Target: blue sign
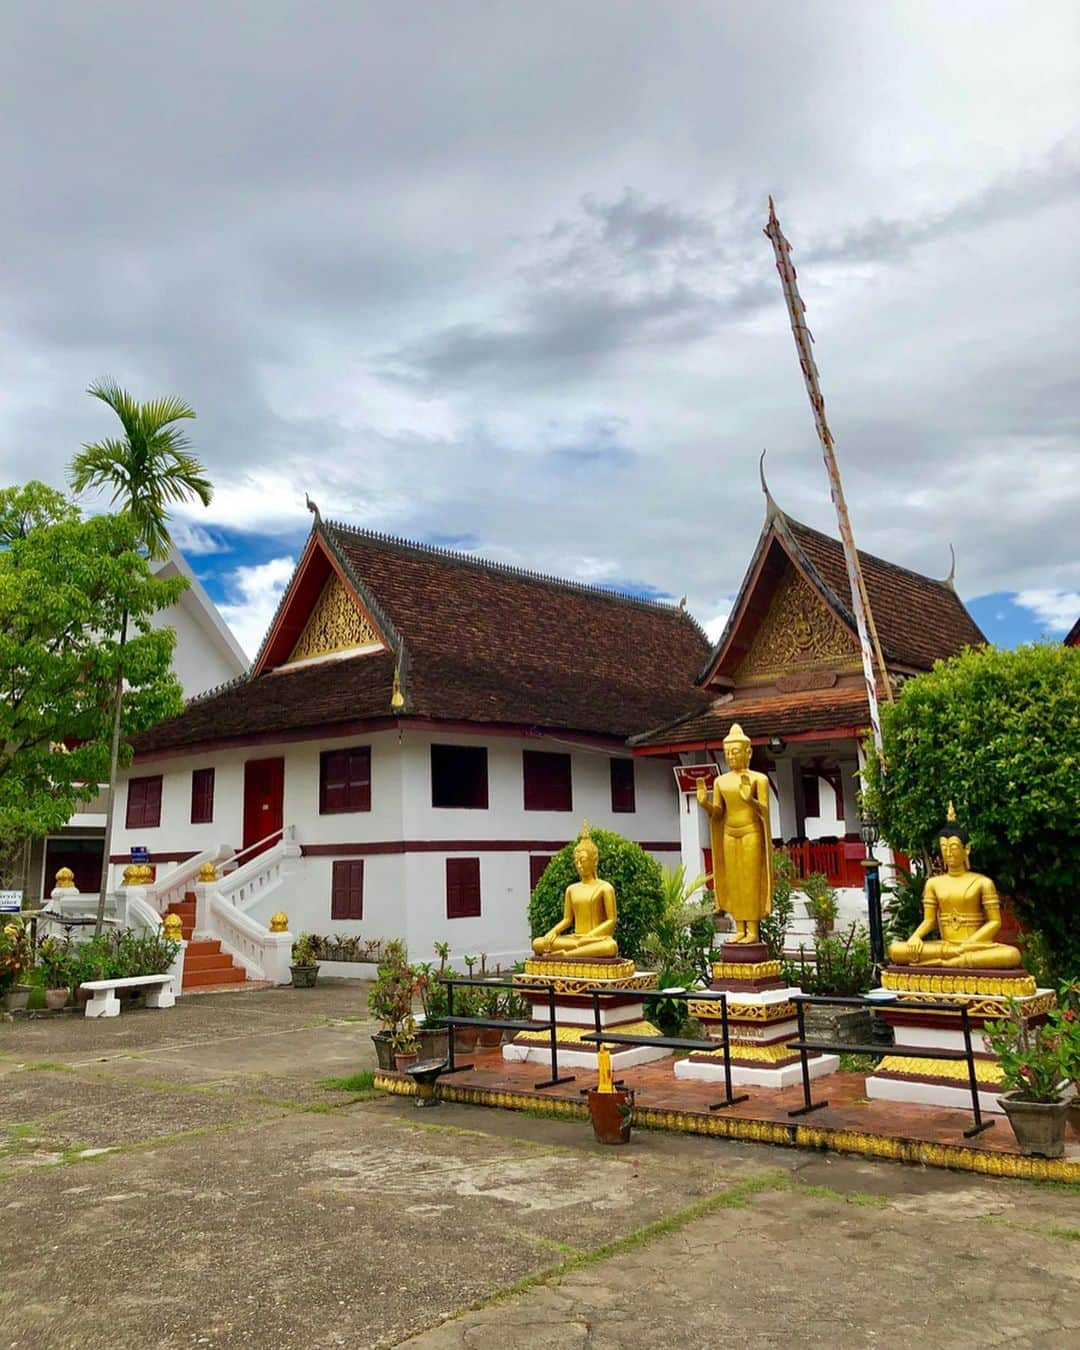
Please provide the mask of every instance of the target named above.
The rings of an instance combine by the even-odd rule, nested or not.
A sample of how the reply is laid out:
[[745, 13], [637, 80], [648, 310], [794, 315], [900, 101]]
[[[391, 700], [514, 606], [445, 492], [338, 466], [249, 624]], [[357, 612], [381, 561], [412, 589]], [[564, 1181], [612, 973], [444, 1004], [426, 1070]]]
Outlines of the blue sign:
[[130, 850], [130, 860], [132, 864], [148, 864], [150, 859], [148, 847], [142, 846], [132, 846]]
[[11, 890], [9, 891], [0, 891], [0, 914], [20, 913], [21, 909], [22, 890]]

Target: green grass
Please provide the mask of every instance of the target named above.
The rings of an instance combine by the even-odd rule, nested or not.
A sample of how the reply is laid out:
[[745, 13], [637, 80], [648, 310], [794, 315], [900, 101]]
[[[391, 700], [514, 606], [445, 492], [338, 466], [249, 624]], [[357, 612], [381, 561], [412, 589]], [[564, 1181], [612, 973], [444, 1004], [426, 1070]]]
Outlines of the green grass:
[[851, 1054], [839, 1053], [839, 1066], [841, 1071], [853, 1073], [868, 1073], [874, 1070], [879, 1062], [880, 1056], [865, 1054]]
[[328, 1090], [354, 1093], [373, 1092], [375, 1075], [373, 1070], [364, 1070], [346, 1077], [328, 1077], [318, 1081], [318, 1086]]

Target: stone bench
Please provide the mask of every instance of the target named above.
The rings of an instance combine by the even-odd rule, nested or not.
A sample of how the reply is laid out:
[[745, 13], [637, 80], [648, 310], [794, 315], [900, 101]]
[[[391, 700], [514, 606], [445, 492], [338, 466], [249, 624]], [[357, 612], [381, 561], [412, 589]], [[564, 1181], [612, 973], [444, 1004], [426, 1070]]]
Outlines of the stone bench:
[[150, 975], [84, 982], [79, 987], [92, 994], [85, 1007], [85, 1017], [114, 1017], [120, 1014], [120, 1003], [115, 992], [119, 989], [146, 987], [146, 1007], [167, 1008], [175, 1006], [176, 998], [173, 987], [174, 975], [166, 974]]

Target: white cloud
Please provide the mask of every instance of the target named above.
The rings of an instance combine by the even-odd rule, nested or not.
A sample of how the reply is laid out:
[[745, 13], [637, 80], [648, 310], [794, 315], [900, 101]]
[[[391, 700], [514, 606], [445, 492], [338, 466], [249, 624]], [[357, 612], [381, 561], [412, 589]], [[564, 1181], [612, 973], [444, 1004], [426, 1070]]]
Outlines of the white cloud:
[[1038, 619], [1046, 625], [1051, 633], [1064, 633], [1070, 629], [1080, 614], [1080, 591], [1045, 589], [1034, 588], [1020, 591], [1015, 598], [1015, 603], [1034, 612]]
[[184, 555], [197, 556], [228, 552], [229, 545], [215, 536], [207, 529], [177, 516], [170, 523], [169, 528], [175, 545]]
[[226, 576], [226, 585], [236, 599], [218, 606], [221, 616], [231, 629], [240, 645], [252, 660], [255, 656], [294, 569], [296, 560], [290, 557], [280, 557], [261, 564], [239, 567]]
[[702, 626], [710, 642], [715, 645], [721, 637], [730, 616], [730, 609], [702, 622]]

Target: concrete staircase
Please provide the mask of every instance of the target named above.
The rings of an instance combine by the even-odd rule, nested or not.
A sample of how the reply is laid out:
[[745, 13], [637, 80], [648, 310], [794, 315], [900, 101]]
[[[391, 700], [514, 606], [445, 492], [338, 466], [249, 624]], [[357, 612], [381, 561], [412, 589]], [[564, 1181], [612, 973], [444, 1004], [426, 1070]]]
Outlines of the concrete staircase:
[[220, 941], [207, 939], [193, 940], [196, 900], [194, 892], [186, 892], [183, 900], [170, 905], [167, 912], [178, 916], [181, 921], [183, 938], [188, 941], [184, 962], [182, 989], [188, 991], [244, 985], [247, 981], [244, 969], [236, 964], [230, 956], [222, 951]]

